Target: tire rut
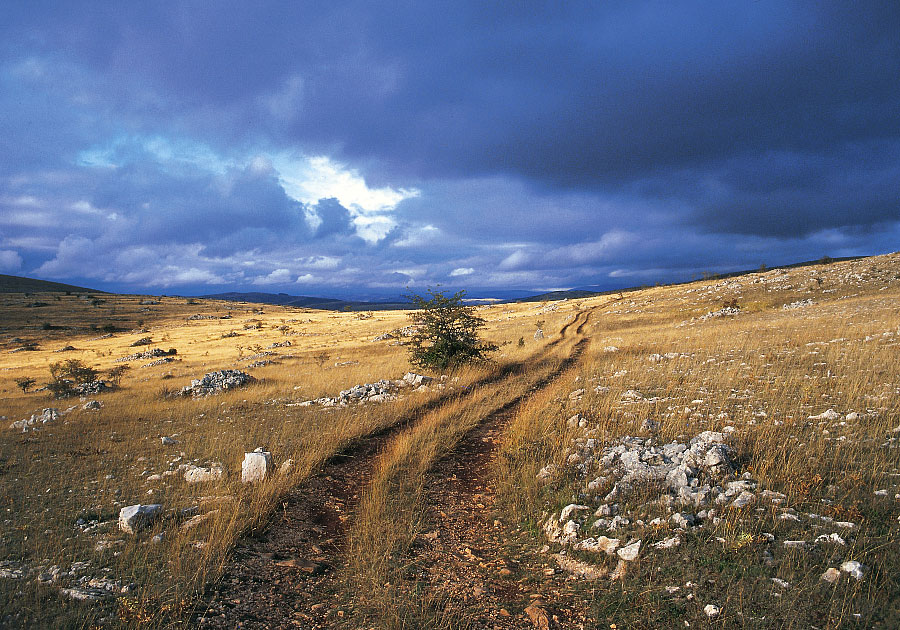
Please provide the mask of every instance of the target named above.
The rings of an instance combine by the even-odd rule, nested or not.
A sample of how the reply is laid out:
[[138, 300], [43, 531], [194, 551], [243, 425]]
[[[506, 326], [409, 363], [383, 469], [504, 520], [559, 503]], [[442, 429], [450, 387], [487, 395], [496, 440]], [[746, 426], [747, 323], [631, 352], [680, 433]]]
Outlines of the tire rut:
[[[232, 552], [219, 579], [208, 587], [192, 616], [191, 625], [201, 628], [330, 628], [326, 615], [330, 613], [329, 594], [333, 593], [335, 573], [342, 561], [352, 513], [367, 485], [379, 455], [393, 438], [411, 427], [428, 412], [450, 403], [465, 394], [454, 394], [441, 397], [413, 411], [393, 425], [357, 440], [346, 449], [328, 459], [320, 471], [289, 491], [281, 500], [281, 505], [263, 528], [242, 538]], [[559, 336], [547, 343], [538, 356], [522, 363], [508, 366], [473, 386], [485, 385], [522, 373], [535, 363], [548, 360], [556, 346], [570, 337], [573, 325], [576, 335], [582, 335], [590, 314], [582, 310], [561, 329]], [[462, 441], [467, 445], [479, 433], [500, 425], [499, 418], [511, 413], [528, 396], [527, 392], [499, 410]], [[542, 387], [575, 361], [585, 342], [583, 338], [571, 356], [563, 360], [553, 376], [538, 383], [532, 390]], [[463, 458], [480, 457], [480, 451], [476, 449]]]

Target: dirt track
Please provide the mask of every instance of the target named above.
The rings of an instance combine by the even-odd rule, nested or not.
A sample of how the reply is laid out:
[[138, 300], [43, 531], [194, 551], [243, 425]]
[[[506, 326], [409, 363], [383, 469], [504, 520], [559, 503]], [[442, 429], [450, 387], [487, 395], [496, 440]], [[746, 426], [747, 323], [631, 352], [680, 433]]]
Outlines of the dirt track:
[[[322, 470], [290, 492], [265, 529], [243, 539], [234, 550], [220, 580], [209, 588], [193, 619], [200, 628], [326, 628], [335, 625], [328, 619], [335, 619], [336, 575], [342, 563], [344, 548], [354, 508], [367, 485], [375, 462], [387, 443], [402, 432], [411, 428], [424, 413], [449, 401], [456, 396], [441, 399], [386, 430], [365, 439], [327, 461]], [[576, 361], [587, 341], [583, 334], [591, 312], [581, 312], [535, 357], [522, 364], [510, 366], [488, 380], [514, 378], [540, 361], [548, 361], [559, 342], [577, 338], [573, 352], [545, 379], [485, 419], [456, 446], [450, 456], [441, 461], [429, 479], [426, 496], [430, 511], [448, 515], [421, 559], [451, 583], [467, 580], [454, 559], [460, 546], [477, 546], [485, 531], [473, 510], [487, 513], [492, 498], [488, 470], [498, 436], [507, 420], [533, 391], [547, 385]], [[436, 588], [446, 590], [446, 585], [435, 584]]]

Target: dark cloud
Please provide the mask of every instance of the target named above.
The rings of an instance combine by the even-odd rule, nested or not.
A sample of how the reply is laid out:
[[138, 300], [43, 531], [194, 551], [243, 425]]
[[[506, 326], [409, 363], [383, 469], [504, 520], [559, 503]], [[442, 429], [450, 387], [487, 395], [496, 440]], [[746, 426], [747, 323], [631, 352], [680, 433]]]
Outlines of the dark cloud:
[[334, 235], [349, 235], [353, 233], [354, 229], [351, 215], [348, 209], [342, 206], [338, 200], [334, 198], [328, 198], [326, 199], [320, 199], [314, 207], [314, 212], [321, 222], [315, 232], [317, 237], [322, 237]]
[[[616, 272], [620, 278], [742, 264], [762, 257], [786, 261], [815, 253], [869, 253], [889, 246], [900, 219], [900, 9], [897, 3], [796, 2], [773, 0], [718, 5], [700, 1], [548, 4], [398, 2], [380, 6], [361, 0], [329, 3], [110, 4], [106, 3], [8, 2], [0, 11], [0, 245], [6, 263], [64, 271], [62, 262], [141, 246], [167, 248], [168, 266], [196, 269], [184, 278], [272, 283], [303, 276], [303, 282], [380, 284], [464, 276], [467, 281], [572, 284]], [[419, 189], [396, 206], [363, 211], [332, 191], [298, 201], [265, 155], [324, 155], [363, 177], [368, 188]], [[341, 260], [333, 269], [304, 270], [296, 260]], [[141, 254], [117, 259], [122, 268], [146, 263]], [[374, 221], [383, 237], [359, 238]]]

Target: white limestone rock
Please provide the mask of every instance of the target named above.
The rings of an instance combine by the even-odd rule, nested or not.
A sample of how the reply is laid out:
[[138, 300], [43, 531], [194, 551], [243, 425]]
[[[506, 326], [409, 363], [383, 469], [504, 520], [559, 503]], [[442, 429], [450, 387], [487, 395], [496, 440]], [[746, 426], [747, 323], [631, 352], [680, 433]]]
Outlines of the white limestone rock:
[[151, 504], [147, 505], [138, 504], [121, 508], [118, 523], [120, 529], [127, 533], [134, 534], [151, 526], [155, 520], [161, 516], [163, 508], [162, 504]]
[[263, 481], [273, 472], [273, 461], [271, 453], [260, 448], [250, 453], [245, 453], [244, 459], [242, 463], [242, 474], [241, 479], [243, 483], [253, 483]]
[[617, 554], [619, 558], [625, 561], [634, 561], [638, 556], [642, 540], [637, 540], [617, 550]]

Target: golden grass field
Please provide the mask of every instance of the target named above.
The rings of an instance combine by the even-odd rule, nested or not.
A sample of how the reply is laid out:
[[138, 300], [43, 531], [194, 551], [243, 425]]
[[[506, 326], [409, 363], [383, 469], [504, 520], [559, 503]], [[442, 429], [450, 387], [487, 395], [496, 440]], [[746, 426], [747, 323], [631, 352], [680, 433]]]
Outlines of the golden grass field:
[[[405, 347], [374, 337], [408, 325], [407, 312], [344, 313], [167, 297], [147, 306], [145, 296], [37, 294], [0, 294], [0, 500], [0, 623], [7, 627], [93, 627], [191, 625], [187, 612], [205, 583], [215, 579], [236, 540], [273, 516], [281, 494], [310, 476], [333, 454], [406, 416], [419, 418], [386, 447], [348, 532], [350, 559], [338, 581], [352, 594], [364, 588], [371, 604], [332, 621], [335, 627], [535, 627], [528, 598], [503, 600], [500, 577], [491, 600], [432, 597], [435, 605], [422, 611], [422, 589], [390, 587], [405, 577], [403, 555], [430, 524], [424, 517], [423, 488], [429, 469], [478, 423], [510, 400], [524, 400], [504, 430], [491, 472], [505, 553], [520, 560], [516, 586], [551, 594], [544, 607], [557, 627], [885, 627], [900, 625], [900, 551], [900, 254], [766, 272], [557, 303], [527, 303], [481, 307], [485, 338], [499, 345], [495, 365], [461, 370], [454, 401], [428, 413], [416, 411], [451, 390], [409, 391], [398, 401], [326, 409], [295, 404], [383, 378], [398, 379], [409, 369]], [[672, 535], [671, 525], [629, 525], [627, 535], [644, 540], [642, 555], [617, 579], [575, 580], [553, 560], [560, 547], [545, 540], [540, 523], [567, 504], [580, 502], [590, 480], [566, 471], [567, 451], [582, 434], [565, 420], [580, 412], [599, 443], [613, 444], [626, 435], [639, 435], [645, 418], [659, 421], [659, 442], [686, 441], [701, 431], [735, 427], [729, 439], [740, 467], [764, 489], [784, 494], [784, 501], [722, 511], [720, 521], [681, 533], [681, 547], [662, 552], [648, 546]], [[85, 411], [79, 399], [51, 400], [47, 393], [17, 389], [16, 378], [47, 382], [51, 363], [75, 358], [106, 373], [125, 355], [153, 348], [178, 349], [173, 362], [150, 367], [133, 360], [118, 389], [100, 394], [101, 410]], [[241, 389], [200, 399], [164, 395], [215, 369], [243, 368], [274, 343], [292, 343], [271, 349], [273, 364], [247, 370], [259, 381]], [[115, 526], [121, 506], [160, 502], [170, 514], [192, 506], [211, 517], [186, 531], [173, 515], [141, 535], [127, 535]], [[243, 454], [267, 446], [277, 463], [294, 459], [293, 472], [250, 487], [239, 482]], [[556, 373], [573, 344], [550, 345], [569, 321], [590, 310], [589, 344], [575, 365]], [[221, 480], [189, 485], [177, 471], [181, 464], [207, 466], [220, 462], [227, 474]], [[50, 406], [63, 410], [75, 409], [34, 432], [5, 428]], [[862, 580], [821, 581], [823, 571], [854, 559], [866, 566]], [[59, 591], [79, 585], [120, 590], [101, 602], [75, 602]], [[616, 558], [571, 551], [570, 556], [613, 572]], [[637, 499], [620, 507], [644, 523], [655, 515]], [[564, 471], [549, 484], [535, 478], [548, 463]], [[740, 306], [738, 314], [702, 319], [728, 302]], [[814, 544], [815, 536], [839, 532], [845, 545]], [[527, 367], [489, 383], [485, 377], [512, 364]], [[396, 613], [419, 606], [415, 625]], [[784, 547], [784, 540], [805, 540], [807, 547]], [[811, 420], [831, 408], [839, 418]], [[711, 619], [703, 610], [710, 603], [721, 611]], [[853, 522], [854, 528], [837, 530], [832, 522]], [[546, 337], [532, 339], [539, 319]], [[466, 384], [486, 382], [464, 396]], [[33, 341], [37, 349], [11, 352]], [[150, 346], [130, 347], [147, 336]]]
[[[332, 409], [289, 405], [383, 378], [400, 378], [409, 368], [404, 347], [374, 337], [409, 324], [406, 312], [344, 313], [194, 300], [162, 297], [159, 305], [141, 306], [142, 296], [99, 296], [101, 305], [72, 294], [2, 295], [4, 351], [0, 356], [0, 409], [6, 418], [0, 438], [0, 492], [3, 514], [0, 559], [24, 562], [37, 574], [55, 566], [67, 572], [74, 562], [90, 562], [85, 574], [136, 585], [133, 598], [156, 602], [168, 609], [178, 608], [218, 567], [235, 537], [269, 513], [282, 489], [304, 478], [321, 462], [353, 440], [387, 425], [436, 394], [414, 393], [404, 399], [378, 405]], [[178, 349], [174, 362], [152, 367], [138, 367], [152, 360], [133, 361], [118, 390], [94, 396], [104, 404], [100, 411], [83, 411], [79, 399], [51, 400], [45, 392], [20, 392], [14, 380], [27, 375], [40, 383], [49, 380], [49, 364], [73, 357], [104, 372], [120, 364], [115, 359], [153, 347]], [[546, 342], [532, 340], [536, 321], [543, 320], [548, 341], [575, 307], [567, 304], [550, 312], [543, 303], [484, 308], [481, 313], [488, 321], [485, 336], [501, 346], [500, 360], [515, 360]], [[151, 545], [117, 531], [115, 520], [122, 505], [159, 503], [176, 510], [195, 506], [218, 513], [202, 527], [185, 533], [176, 528], [162, 543]], [[84, 613], [90, 623], [109, 614], [100, 607], [60, 605], [60, 597], [45, 598], [50, 589], [14, 580], [1, 580], [2, 609], [65, 626]], [[287, 341], [292, 346], [275, 348], [277, 364], [250, 370], [259, 381], [244, 389], [202, 399], [164, 397], [164, 392], [175, 390], [210, 371], [245, 366], [261, 348]], [[293, 474], [261, 487], [242, 488], [240, 473], [242, 454], [259, 446], [269, 447], [278, 463], [290, 458], [297, 462]], [[187, 485], [180, 474], [149, 480], [186, 462], [201, 466], [220, 461], [228, 473], [223, 481]], [[39, 431], [23, 433], [5, 427], [46, 407], [65, 408], [76, 409]], [[37, 342], [37, 351], [8, 352], [29, 342]], [[131, 347], [131, 343], [149, 335], [151, 346]], [[127, 330], [110, 335], [100, 330], [110, 325]], [[174, 437], [177, 445], [161, 445], [162, 436]], [[187, 320], [198, 313], [216, 319]], [[45, 322], [66, 330], [43, 330]], [[56, 352], [69, 345], [76, 350]]]

